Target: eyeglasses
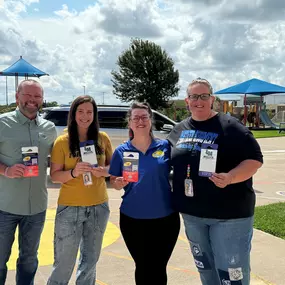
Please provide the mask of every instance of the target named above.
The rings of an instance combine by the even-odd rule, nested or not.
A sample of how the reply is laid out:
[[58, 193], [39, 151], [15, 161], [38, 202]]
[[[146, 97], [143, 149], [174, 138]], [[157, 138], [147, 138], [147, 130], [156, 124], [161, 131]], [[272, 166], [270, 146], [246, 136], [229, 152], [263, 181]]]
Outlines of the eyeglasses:
[[137, 123], [141, 120], [144, 122], [146, 122], [151, 118], [148, 116], [136, 116], [132, 118], [130, 118], [133, 122]]
[[211, 96], [211, 94], [188, 94], [188, 98], [191, 100], [196, 101], [200, 98], [202, 99], [200, 100], [207, 101]]

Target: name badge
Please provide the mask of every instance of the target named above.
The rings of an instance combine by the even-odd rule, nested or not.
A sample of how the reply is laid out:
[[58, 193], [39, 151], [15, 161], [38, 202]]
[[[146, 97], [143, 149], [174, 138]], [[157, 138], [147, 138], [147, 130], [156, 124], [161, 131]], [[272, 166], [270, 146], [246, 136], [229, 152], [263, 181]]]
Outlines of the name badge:
[[84, 173], [83, 176], [83, 181], [85, 186], [92, 185], [93, 183], [92, 179], [92, 175], [91, 172], [86, 172], [88, 173]]
[[[82, 142], [81, 141], [79, 145], [80, 147], [81, 158], [82, 162], [86, 162], [91, 164], [93, 168], [98, 166], [98, 163], [95, 149], [94, 142], [93, 140], [87, 140], [89, 141]], [[87, 172], [82, 175], [84, 185], [87, 186], [91, 185], [93, 184], [91, 172]]]
[[137, 152], [124, 152], [123, 155], [123, 176], [126, 181], [131, 182], [138, 182], [139, 175], [138, 173], [139, 157], [139, 153]]
[[185, 189], [185, 195], [188, 197], [192, 197], [194, 196], [193, 185], [192, 179], [188, 178], [187, 177], [184, 181]]
[[38, 155], [38, 147], [36, 146], [32, 146], [34, 147], [23, 147], [21, 148], [22, 154], [22, 158], [23, 164], [26, 166], [23, 177], [34, 177], [39, 175]]
[[216, 144], [202, 144], [201, 149], [200, 157], [199, 172], [199, 176], [209, 177], [214, 173], [216, 172], [216, 166], [218, 149], [218, 145]]
[[81, 142], [80, 143], [80, 148], [81, 158], [83, 162], [85, 162], [90, 163], [93, 167], [97, 167], [98, 165], [98, 163], [95, 149], [94, 142], [93, 140], [87, 140], [89, 141]]

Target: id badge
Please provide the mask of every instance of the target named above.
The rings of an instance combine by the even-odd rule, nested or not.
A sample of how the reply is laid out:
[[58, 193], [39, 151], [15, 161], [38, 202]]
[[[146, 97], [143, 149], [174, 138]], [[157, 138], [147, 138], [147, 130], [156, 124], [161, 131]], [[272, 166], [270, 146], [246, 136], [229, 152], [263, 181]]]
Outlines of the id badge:
[[91, 172], [86, 172], [88, 173], [84, 173], [83, 176], [83, 181], [85, 186], [88, 186], [93, 184]]
[[123, 176], [126, 181], [131, 182], [138, 182], [139, 178], [138, 168], [139, 166], [139, 153], [137, 152], [124, 152], [123, 155]]
[[188, 178], [186, 178], [184, 182], [185, 188], [185, 195], [188, 197], [192, 197], [194, 196], [193, 185], [192, 179]]
[[30, 147], [23, 147], [21, 148], [22, 154], [22, 161], [26, 168], [23, 176], [26, 177], [34, 177], [39, 175], [39, 171], [38, 154], [38, 148], [37, 146], [34, 146]]
[[85, 162], [90, 163], [93, 167], [97, 167], [98, 165], [98, 163], [95, 149], [94, 142], [93, 140], [88, 140], [90, 141], [80, 142], [80, 150], [82, 161]]
[[218, 145], [216, 144], [202, 144], [201, 149], [200, 157], [199, 172], [199, 176], [209, 177], [214, 173], [216, 172], [217, 155], [218, 151]]

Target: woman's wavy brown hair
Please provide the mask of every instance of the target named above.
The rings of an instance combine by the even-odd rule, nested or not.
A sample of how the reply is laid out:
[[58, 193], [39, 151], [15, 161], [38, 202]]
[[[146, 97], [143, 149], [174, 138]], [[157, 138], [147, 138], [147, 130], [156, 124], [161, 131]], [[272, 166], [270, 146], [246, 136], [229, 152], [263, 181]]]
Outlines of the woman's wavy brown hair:
[[95, 101], [91, 96], [85, 95], [84, 96], [80, 96], [75, 99], [71, 105], [68, 117], [68, 126], [69, 144], [69, 148], [71, 153], [73, 157], [77, 157], [80, 156], [79, 142], [79, 136], [77, 127], [77, 123], [75, 119], [76, 113], [78, 106], [84, 103], [90, 103], [94, 106], [93, 107], [94, 118], [88, 129], [87, 134], [87, 139], [89, 140], [93, 140], [94, 142], [95, 150], [97, 154], [102, 154], [102, 150], [98, 142], [99, 138], [99, 126], [97, 106]]

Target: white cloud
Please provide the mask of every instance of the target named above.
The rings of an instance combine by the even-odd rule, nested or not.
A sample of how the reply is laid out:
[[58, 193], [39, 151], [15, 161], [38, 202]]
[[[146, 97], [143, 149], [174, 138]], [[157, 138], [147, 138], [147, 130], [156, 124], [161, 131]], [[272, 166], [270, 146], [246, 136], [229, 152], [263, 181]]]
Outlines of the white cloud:
[[54, 14], [62, 18], [64, 18], [75, 17], [77, 14], [78, 13], [74, 10], [70, 12], [68, 6], [65, 4], [63, 4], [62, 7], [62, 9], [57, 11], [54, 11]]
[[[83, 93], [83, 85], [86, 85], [86, 93], [94, 96], [97, 101], [102, 104], [104, 91], [105, 103], [114, 103], [119, 101], [112, 95], [111, 70], [116, 68], [117, 57], [129, 46], [131, 36], [150, 40], [162, 46], [175, 61], [175, 67], [179, 70], [181, 91], [178, 97], [183, 98], [189, 81], [198, 76], [208, 78], [216, 90], [255, 77], [285, 86], [283, 77], [285, 58], [285, 32], [283, 18], [285, 10], [285, 1], [256, 0], [252, 1], [244, 0], [186, 0], [175, 1], [165, 0], [100, 0], [84, 10], [75, 10], [71, 4], [62, 4], [62, 8], [45, 17], [41, 17], [41, 7], [35, 8], [37, 17], [29, 17], [29, 6], [38, 0], [11, 0], [5, 4], [7, 9], [0, 9], [1, 28], [0, 33], [0, 71], [14, 62], [22, 55], [29, 62], [51, 75], [40, 79], [45, 89], [46, 99], [63, 103], [69, 102], [73, 97]], [[5, 78], [0, 78], [0, 104], [4, 102], [5, 94]], [[14, 78], [8, 78], [10, 99], [14, 98]]]

